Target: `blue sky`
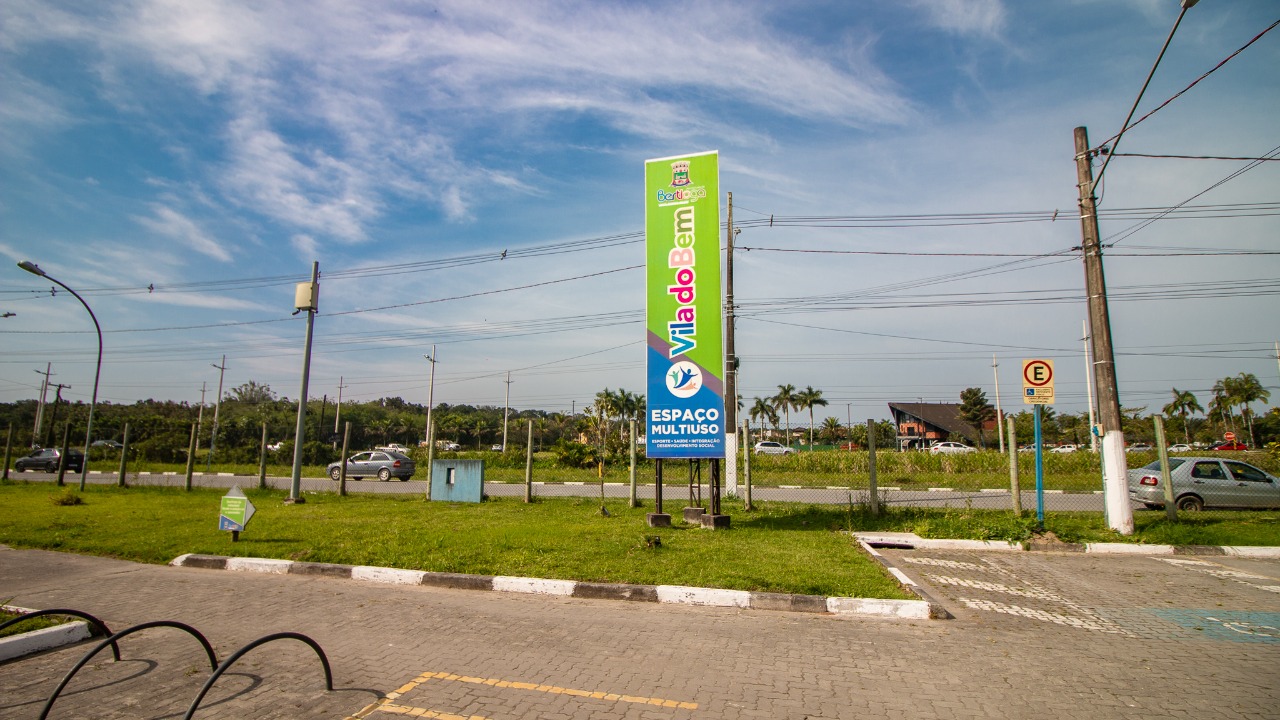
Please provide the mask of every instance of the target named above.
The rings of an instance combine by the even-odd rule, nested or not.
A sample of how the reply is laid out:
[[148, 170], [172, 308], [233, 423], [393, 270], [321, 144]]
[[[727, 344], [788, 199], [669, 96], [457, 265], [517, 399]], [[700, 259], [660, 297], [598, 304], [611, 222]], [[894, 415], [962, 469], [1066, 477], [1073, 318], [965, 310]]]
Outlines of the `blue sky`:
[[[391, 395], [426, 402], [428, 365], [421, 355], [437, 344], [436, 402], [502, 405], [507, 371], [513, 407], [568, 411], [606, 387], [643, 391], [643, 160], [711, 149], [721, 152], [721, 183], [743, 228], [735, 261], [742, 396], [768, 396], [782, 383], [821, 388], [837, 418], [886, 417], [888, 401], [956, 401], [962, 388], [979, 385], [994, 399], [992, 353], [999, 354], [1002, 405], [1017, 411], [1020, 359], [1045, 356], [1057, 361], [1061, 413], [1084, 409], [1083, 273], [1078, 254], [1016, 258], [973, 254], [1047, 255], [1080, 245], [1071, 129], [1086, 126], [1095, 145], [1117, 132], [1179, 10], [1174, 0], [1039, 2], [924, 0], [897, 3], [215, 2], [144, 0], [103, 4], [8, 0], [0, 11], [0, 259], [0, 311], [17, 313], [0, 321], [0, 401], [35, 397], [46, 361], [74, 399], [89, 398], [96, 344], [84, 309], [13, 264], [28, 259], [85, 295], [106, 330], [101, 398], [116, 403], [148, 398], [197, 401], [225, 352], [228, 388], [254, 379], [291, 398], [298, 394], [303, 324], [292, 312], [293, 287], [319, 261], [322, 278], [310, 393], [363, 401]], [[1116, 158], [1102, 187], [1102, 235], [1117, 242], [1107, 263], [1122, 404], [1157, 410], [1175, 386], [1201, 395], [1221, 377], [1250, 371], [1276, 392], [1278, 255], [1280, 163], [1263, 163], [1190, 202], [1215, 207], [1133, 228], [1154, 209], [1179, 205], [1245, 166], [1243, 161]], [[1123, 138], [1121, 153], [1260, 157], [1280, 145], [1280, 31], [1272, 32]], [[1273, 2], [1205, 0], [1188, 12], [1139, 109], [1145, 114], [1277, 20]], [[1032, 213], [1020, 222], [783, 222], [791, 218], [959, 215]]]

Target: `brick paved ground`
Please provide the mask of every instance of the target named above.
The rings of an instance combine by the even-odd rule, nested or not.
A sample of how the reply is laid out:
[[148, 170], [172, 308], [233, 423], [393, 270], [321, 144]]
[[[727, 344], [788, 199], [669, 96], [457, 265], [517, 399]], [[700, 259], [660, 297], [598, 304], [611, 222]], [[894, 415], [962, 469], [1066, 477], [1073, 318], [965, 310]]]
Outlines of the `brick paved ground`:
[[[335, 692], [324, 693], [319, 661], [304, 644], [285, 640], [256, 649], [219, 681], [196, 718], [344, 718], [359, 714], [377, 720], [402, 717], [599, 718], [1245, 718], [1280, 717], [1280, 562], [1216, 558], [1099, 557], [1067, 554], [887, 551], [896, 565], [923, 584], [957, 616], [955, 620], [915, 621], [840, 618], [792, 613], [522, 596], [420, 587], [399, 587], [304, 576], [278, 576], [160, 567], [45, 552], [0, 549], [0, 598], [27, 607], [74, 607], [96, 614], [116, 629], [151, 620], [181, 620], [204, 631], [222, 658], [262, 634], [288, 630], [306, 633], [322, 643], [334, 667]], [[154, 628], [124, 639], [118, 664], [105, 651], [72, 681], [50, 718], [179, 718], [210, 672], [197, 641], [175, 630]], [[0, 666], [0, 718], [36, 718], [48, 692], [90, 646], [79, 646]], [[378, 709], [369, 704], [400, 691]]]

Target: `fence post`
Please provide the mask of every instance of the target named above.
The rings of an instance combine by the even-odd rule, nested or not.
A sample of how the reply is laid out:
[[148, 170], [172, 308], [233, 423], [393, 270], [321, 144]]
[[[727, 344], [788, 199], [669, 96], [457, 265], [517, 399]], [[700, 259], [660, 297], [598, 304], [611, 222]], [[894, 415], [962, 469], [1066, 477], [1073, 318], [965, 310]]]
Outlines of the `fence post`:
[[126, 487], [127, 458], [129, 447], [129, 422], [124, 424], [121, 452], [121, 457], [118, 474], [117, 482], [117, 486], [121, 488]]
[[1177, 513], [1171, 480], [1162, 415], [1154, 415], [1154, 421], [1158, 458], [1159, 459], [1165, 504], [1166, 518], [1171, 521], [1176, 521]]
[[528, 437], [526, 457], [525, 476], [525, 493], [524, 502], [531, 503], [533, 499], [532, 490], [533, 440], [533, 423], [530, 419], [528, 422]]
[[[57, 486], [61, 487], [65, 486], [65, 474], [67, 469], [67, 465], [69, 446], [69, 439], [70, 421], [64, 425], [64, 431], [61, 446], [61, 452], [58, 469]], [[81, 459], [83, 463], [88, 463], [88, 458], [86, 457]]]
[[750, 459], [751, 457], [751, 448], [749, 422], [743, 421], [743, 442], [742, 444], [744, 455], [743, 471], [745, 488], [744, 507], [746, 511], [752, 511], [752, 475]]
[[[347, 494], [346, 487], [346, 463], [349, 444], [350, 428], [350, 420], [344, 424], [344, 430], [342, 446], [339, 462], [340, 462], [339, 481], [339, 495], [344, 498]], [[430, 493], [429, 482], [428, 485], [427, 495], [429, 500]]]
[[191, 435], [188, 450], [188, 457], [185, 472], [185, 491], [192, 491], [192, 480], [195, 456], [196, 426], [193, 422], [191, 429]]
[[2, 476], [2, 479], [7, 480], [9, 479], [9, 468], [11, 457], [11, 451], [13, 432], [13, 427], [11, 422], [8, 427], [4, 458], [4, 464]]
[[1019, 461], [1015, 423], [1011, 417], [1006, 422], [1009, 440], [1008, 444], [1010, 459], [1010, 481], [1012, 504], [1012, 509], [1019, 518], [1023, 514], [1019, 477]]
[[637, 491], [636, 468], [637, 460], [636, 439], [636, 422], [634, 418], [630, 422], [630, 456], [629, 479], [630, 484], [629, 507], [634, 508], [639, 507], [639, 503], [637, 499]]
[[259, 478], [258, 489], [266, 489], [266, 468], [267, 446], [267, 424], [264, 420], [262, 424], [262, 433], [260, 449], [259, 468]]
[[868, 418], [867, 425], [868, 452], [869, 496], [870, 510], [873, 517], [878, 517], [880, 511], [878, 493], [878, 483], [876, 463], [876, 421]]

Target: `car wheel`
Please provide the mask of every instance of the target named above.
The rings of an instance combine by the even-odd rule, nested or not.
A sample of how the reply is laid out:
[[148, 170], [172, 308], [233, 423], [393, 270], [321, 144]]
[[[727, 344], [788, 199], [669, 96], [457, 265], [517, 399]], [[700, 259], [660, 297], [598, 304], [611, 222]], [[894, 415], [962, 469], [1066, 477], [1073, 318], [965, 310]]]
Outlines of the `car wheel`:
[[339, 481], [341, 478], [341, 468], [334, 468], [330, 470], [329, 475], [333, 481]]
[[1193, 495], [1188, 495], [1179, 498], [1176, 505], [1179, 510], [1190, 512], [1197, 512], [1203, 510], [1204, 505], [1202, 499]]
[[389, 480], [391, 476], [391, 472], [389, 468], [381, 468], [378, 472], [378, 479], [385, 482]]

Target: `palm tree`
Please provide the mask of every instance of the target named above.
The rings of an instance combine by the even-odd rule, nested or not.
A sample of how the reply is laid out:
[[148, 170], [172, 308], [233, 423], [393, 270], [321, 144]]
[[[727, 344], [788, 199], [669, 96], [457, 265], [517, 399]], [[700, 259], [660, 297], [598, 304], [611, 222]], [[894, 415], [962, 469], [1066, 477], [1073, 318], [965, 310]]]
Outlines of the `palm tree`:
[[1188, 421], [1187, 417], [1188, 413], [1205, 412], [1192, 391], [1181, 391], [1176, 388], [1172, 388], [1173, 401], [1163, 407], [1162, 411], [1167, 415], [1180, 415], [1184, 426], [1184, 437], [1188, 445], [1190, 444]]
[[813, 408], [816, 406], [828, 406], [828, 401], [822, 398], [822, 391], [814, 389], [810, 386], [806, 386], [804, 390], [797, 393], [795, 401], [798, 409], [807, 409], [810, 417], [810, 427], [809, 446], [811, 450], [814, 442], [814, 421]]
[[778, 421], [777, 413], [770, 400], [755, 397], [753, 405], [748, 412], [750, 417], [755, 421], [759, 423], [762, 418], [770, 423], [770, 425], [776, 428]]
[[839, 443], [840, 439], [844, 436], [846, 430], [838, 418], [828, 416], [824, 421], [820, 433], [823, 439], [829, 441], [834, 445]]
[[770, 399], [775, 409], [784, 411], [786, 421], [785, 430], [786, 440], [786, 445], [790, 447], [790, 430], [789, 413], [791, 409], [799, 409], [795, 385], [786, 384], [778, 386], [779, 392]]
[[1216, 382], [1212, 388], [1214, 397], [1209, 408], [1210, 413], [1217, 413], [1222, 420], [1224, 430], [1229, 429], [1234, 431], [1234, 413], [1233, 408], [1236, 403], [1233, 396], [1236, 382], [1234, 378], [1227, 377]]
[[1254, 374], [1241, 372], [1234, 379], [1232, 397], [1241, 408], [1241, 414], [1247, 421], [1249, 430], [1251, 445], [1257, 447], [1253, 424], [1253, 412], [1250, 407], [1251, 402], [1266, 402], [1270, 397], [1269, 391], [1264, 388]]

